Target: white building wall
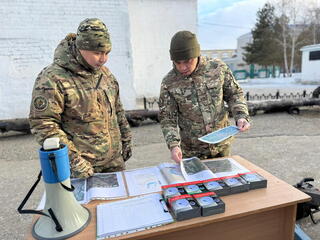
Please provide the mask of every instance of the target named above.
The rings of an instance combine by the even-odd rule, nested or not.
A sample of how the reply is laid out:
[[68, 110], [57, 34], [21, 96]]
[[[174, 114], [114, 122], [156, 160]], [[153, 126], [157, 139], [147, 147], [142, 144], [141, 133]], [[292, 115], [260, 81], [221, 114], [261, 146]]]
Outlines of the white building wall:
[[172, 68], [172, 64], [169, 53], [170, 41], [172, 37], [177, 31], [184, 30], [188, 30], [197, 34], [197, 0], [128, 0], [129, 6], [130, 28], [132, 34], [131, 39], [133, 56], [134, 78], [134, 84], [138, 98], [143, 97], [158, 97], [159, 95], [161, 82], [166, 73]]
[[86, 18], [96, 17], [102, 19], [106, 24], [109, 29], [113, 46], [109, 60], [106, 65], [110, 68], [119, 81], [122, 100], [126, 109], [131, 109], [135, 108], [135, 94], [133, 86], [132, 53], [131, 53], [128, 5], [127, 0], [50, 0], [1, 0], [0, 9], [1, 34], [0, 37], [0, 120], [4, 119], [23, 118], [28, 116], [32, 90], [35, 78], [42, 68], [51, 63], [53, 59], [53, 52], [59, 42], [70, 32], [75, 32], [80, 22]]
[[320, 82], [320, 59], [316, 60], [309, 60], [309, 55], [311, 51], [320, 51], [320, 44], [315, 44], [317, 45], [312, 45], [306, 46], [301, 49], [302, 53], [302, 61], [301, 80], [304, 81], [315, 81]]
[[237, 52], [238, 64], [243, 65], [242, 68], [242, 69], [246, 69], [248, 70], [249, 68], [247, 64], [244, 60], [244, 57], [245, 49], [242, 48], [246, 47], [249, 43], [252, 43], [253, 41], [252, 33], [250, 32], [245, 34], [244, 34], [239, 37], [238, 36], [237, 43]]

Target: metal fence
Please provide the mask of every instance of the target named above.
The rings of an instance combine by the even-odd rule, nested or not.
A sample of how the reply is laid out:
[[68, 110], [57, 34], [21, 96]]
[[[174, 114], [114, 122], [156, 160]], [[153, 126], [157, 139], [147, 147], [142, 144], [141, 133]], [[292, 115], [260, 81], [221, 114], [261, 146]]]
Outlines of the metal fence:
[[302, 93], [296, 92], [298, 93], [287, 93], [281, 94], [280, 91], [278, 91], [274, 94], [268, 93], [270, 94], [250, 94], [250, 92], [247, 92], [245, 95], [247, 101], [264, 100], [284, 99], [296, 99], [307, 98], [311, 98], [313, 94], [313, 92], [307, 93], [306, 89], [305, 91], [304, 89]]
[[158, 98], [148, 98], [144, 97], [143, 99], [144, 109], [153, 109], [158, 108]]
[[[271, 93], [267, 94], [250, 94], [250, 91], [246, 92], [245, 97], [247, 101], [261, 101], [266, 100], [285, 99], [294, 99], [309, 98], [313, 97], [313, 92], [309, 92], [309, 94], [306, 90], [302, 90], [304, 91], [300, 92], [292, 93], [294, 92], [289, 93], [285, 93], [281, 94], [279, 90], [274, 94]], [[148, 98], [144, 97], [143, 99], [144, 109], [154, 109], [158, 108], [158, 98]]]

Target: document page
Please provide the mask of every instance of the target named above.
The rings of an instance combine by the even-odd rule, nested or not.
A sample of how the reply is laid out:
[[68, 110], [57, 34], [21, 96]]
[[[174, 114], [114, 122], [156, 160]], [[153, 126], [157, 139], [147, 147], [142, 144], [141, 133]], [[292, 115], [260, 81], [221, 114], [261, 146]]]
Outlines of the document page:
[[202, 162], [218, 177], [222, 177], [236, 175], [240, 173], [250, 172], [249, 171], [249, 170], [244, 167], [232, 158], [225, 158], [227, 159], [210, 160], [206, 160]]
[[166, 181], [162, 175], [158, 167], [154, 166], [155, 167], [139, 168], [141, 169], [129, 170], [125, 171], [124, 173], [126, 180], [129, 193], [129, 196], [135, 196], [144, 194], [157, 192], [161, 191], [161, 187], [162, 185], [166, 185]]
[[77, 201], [81, 204], [89, 202], [90, 200], [87, 199], [86, 185], [87, 185], [86, 179], [71, 179], [71, 183], [74, 187], [75, 188], [73, 192], [74, 195]]
[[87, 195], [88, 201], [95, 199], [110, 199], [127, 197], [127, 194], [122, 174], [121, 172], [114, 172], [112, 173], [98, 173], [87, 179]]
[[[158, 166], [160, 170], [167, 182], [167, 184], [170, 184], [183, 183], [186, 181], [181, 171], [181, 167], [179, 164], [171, 163], [161, 163], [163, 164], [159, 164]], [[166, 185], [165, 183], [164, 185]]]
[[156, 193], [147, 195], [109, 203], [101, 204], [97, 206], [97, 239], [101, 239], [119, 236], [136, 232], [173, 222], [174, 221], [170, 213], [164, 209], [164, 205], [160, 202], [163, 201], [161, 194]]
[[198, 158], [194, 157], [191, 158], [183, 159], [180, 164], [181, 166], [181, 171], [184, 177], [187, 182], [205, 180], [218, 177]]

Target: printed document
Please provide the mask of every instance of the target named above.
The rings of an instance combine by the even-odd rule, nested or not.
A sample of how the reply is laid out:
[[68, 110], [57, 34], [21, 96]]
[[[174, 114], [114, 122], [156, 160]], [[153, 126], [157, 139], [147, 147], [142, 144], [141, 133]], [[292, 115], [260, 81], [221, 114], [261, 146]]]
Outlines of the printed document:
[[241, 173], [249, 172], [249, 170], [244, 167], [233, 159], [231, 158], [224, 158], [226, 159], [208, 160], [203, 161], [204, 164], [218, 177], [232, 176]]
[[115, 237], [140, 231], [170, 223], [174, 221], [171, 215], [167, 210], [165, 205], [162, 203], [164, 200], [161, 194], [156, 193], [147, 195], [109, 203], [99, 204], [97, 207], [97, 240], [101, 239]]
[[162, 185], [166, 185], [166, 181], [162, 175], [159, 168], [156, 166], [154, 167], [150, 167], [124, 171], [125, 176], [129, 194], [129, 196], [136, 196], [144, 194], [152, 193], [161, 191], [161, 187]]
[[193, 157], [191, 158], [183, 159], [180, 163], [181, 171], [185, 181], [189, 182], [196, 181], [205, 180], [218, 177], [197, 157]]

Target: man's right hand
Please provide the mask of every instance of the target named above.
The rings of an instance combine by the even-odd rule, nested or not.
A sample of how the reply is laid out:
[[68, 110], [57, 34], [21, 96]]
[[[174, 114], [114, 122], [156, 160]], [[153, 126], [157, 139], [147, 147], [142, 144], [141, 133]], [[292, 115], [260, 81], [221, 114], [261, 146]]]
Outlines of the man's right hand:
[[71, 166], [71, 177], [74, 178], [87, 178], [93, 175], [94, 173], [93, 167], [92, 167], [91, 163], [87, 161], [80, 157], [79, 157], [75, 163], [77, 163]]
[[171, 155], [172, 161], [173, 159], [176, 163], [180, 163], [182, 160], [182, 152], [180, 148], [180, 147], [177, 146], [171, 149]]

